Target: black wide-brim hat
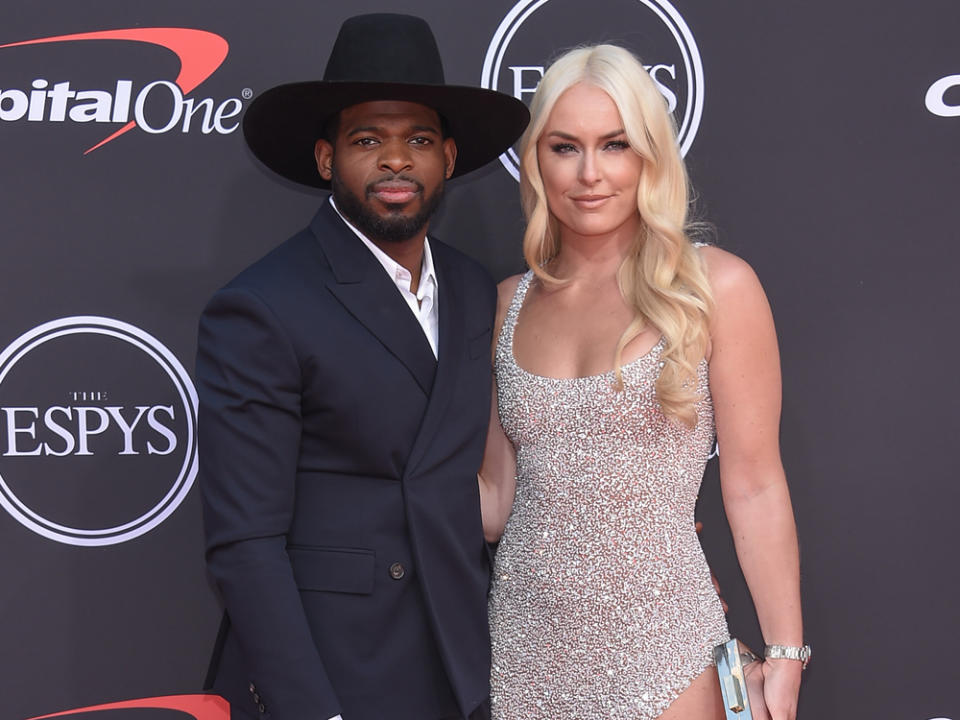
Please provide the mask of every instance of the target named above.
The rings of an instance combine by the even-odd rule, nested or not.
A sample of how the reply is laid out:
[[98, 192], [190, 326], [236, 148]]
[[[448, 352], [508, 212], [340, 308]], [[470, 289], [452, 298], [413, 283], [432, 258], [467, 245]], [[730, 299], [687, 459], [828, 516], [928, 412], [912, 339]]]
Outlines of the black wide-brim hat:
[[319, 175], [313, 151], [328, 118], [346, 107], [369, 101], [392, 100], [418, 103], [433, 108], [445, 119], [447, 134], [455, 140], [458, 150], [453, 176], [459, 176], [485, 165], [510, 147], [524, 131], [530, 115], [524, 103], [503, 93], [474, 87], [446, 85], [439, 50], [429, 25], [418, 17], [395, 14], [372, 14], [348, 18], [342, 25], [330, 55], [322, 81], [297, 82], [274, 87], [259, 95], [249, 106], [243, 119], [243, 134], [254, 155], [269, 168], [292, 181], [315, 187], [328, 188], [330, 184]]

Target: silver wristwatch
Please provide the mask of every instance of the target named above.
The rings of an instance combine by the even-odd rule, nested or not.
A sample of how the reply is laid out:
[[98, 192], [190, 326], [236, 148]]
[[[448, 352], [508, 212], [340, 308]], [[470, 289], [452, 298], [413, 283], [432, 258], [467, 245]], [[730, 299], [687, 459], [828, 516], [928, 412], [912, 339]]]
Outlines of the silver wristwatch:
[[809, 645], [797, 646], [773, 645], [766, 645], [764, 651], [764, 657], [768, 659], [788, 659], [798, 661], [802, 663], [802, 668], [806, 669], [812, 654], [811, 649]]

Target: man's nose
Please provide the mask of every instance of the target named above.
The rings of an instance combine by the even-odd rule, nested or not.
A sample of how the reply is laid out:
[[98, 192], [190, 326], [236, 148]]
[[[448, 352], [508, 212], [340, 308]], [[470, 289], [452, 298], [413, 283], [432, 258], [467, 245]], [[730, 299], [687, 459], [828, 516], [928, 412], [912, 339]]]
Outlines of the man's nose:
[[412, 156], [408, 144], [404, 141], [400, 140], [384, 142], [381, 147], [381, 151], [379, 161], [381, 169], [397, 173], [412, 168]]

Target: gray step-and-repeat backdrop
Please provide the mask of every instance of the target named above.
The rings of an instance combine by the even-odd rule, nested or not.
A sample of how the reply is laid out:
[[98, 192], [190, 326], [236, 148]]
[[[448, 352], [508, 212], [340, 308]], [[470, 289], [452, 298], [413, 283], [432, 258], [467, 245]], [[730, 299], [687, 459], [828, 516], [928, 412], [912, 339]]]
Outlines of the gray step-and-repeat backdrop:
[[[224, 718], [219, 703], [198, 697], [219, 617], [218, 601], [205, 575], [197, 488], [196, 399], [191, 377], [197, 315], [213, 290], [308, 221], [321, 197], [267, 173], [247, 152], [237, 125], [251, 97], [280, 82], [319, 78], [338, 25], [347, 15], [376, 10], [410, 11], [428, 18], [437, 33], [449, 81], [495, 88], [528, 100], [547, 61], [557, 50], [580, 42], [616, 40], [641, 54], [677, 115], [701, 215], [716, 226], [716, 242], [750, 261], [767, 287], [780, 331], [784, 376], [783, 450], [800, 527], [807, 636], [816, 651], [801, 694], [801, 718], [960, 719], [960, 564], [957, 559], [958, 354], [960, 153], [960, 5], [954, 0], [916, 0], [912, 3], [665, 0], [461, 0], [217, 2], [57, 2], [8, 3], [0, 12], [0, 225], [2, 232], [0, 343], [0, 614], [0, 717], [15, 720], [95, 706], [89, 718]], [[433, 233], [483, 261], [498, 278], [522, 269], [515, 161], [507, 156], [452, 186]], [[723, 515], [715, 467], [708, 469], [700, 502], [704, 547], [729, 600], [731, 630], [754, 645], [761, 642]]]

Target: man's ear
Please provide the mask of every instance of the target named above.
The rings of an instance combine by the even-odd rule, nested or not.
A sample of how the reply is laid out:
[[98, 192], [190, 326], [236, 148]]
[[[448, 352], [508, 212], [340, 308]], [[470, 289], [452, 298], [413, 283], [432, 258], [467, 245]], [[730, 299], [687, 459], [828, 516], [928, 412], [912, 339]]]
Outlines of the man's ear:
[[334, 150], [332, 144], [328, 141], [324, 139], [318, 139], [315, 144], [314, 153], [318, 171], [321, 177], [326, 181], [332, 180], [332, 169]]
[[443, 140], [443, 147], [445, 162], [445, 178], [448, 179], [452, 176], [454, 170], [457, 153], [457, 149], [454, 139], [449, 137]]

